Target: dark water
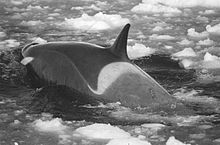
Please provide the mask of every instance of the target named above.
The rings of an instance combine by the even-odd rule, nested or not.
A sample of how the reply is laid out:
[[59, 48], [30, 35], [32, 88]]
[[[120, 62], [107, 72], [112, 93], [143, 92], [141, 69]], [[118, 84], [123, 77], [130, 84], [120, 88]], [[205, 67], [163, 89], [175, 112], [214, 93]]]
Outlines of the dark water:
[[[21, 5], [15, 1], [0, 0], [0, 32], [4, 32], [6, 35], [0, 34], [0, 121], [0, 145], [31, 145], [42, 144], [46, 145], [63, 144], [71, 145], [80, 144], [102, 145], [108, 143], [85, 138], [78, 138], [73, 136], [72, 133], [77, 128], [96, 123], [108, 123], [119, 127], [129, 133], [134, 137], [143, 136], [153, 145], [164, 145], [170, 136], [175, 136], [178, 140], [195, 145], [220, 145], [220, 95], [219, 68], [212, 69], [203, 74], [202, 68], [185, 69], [181, 68], [178, 61], [171, 59], [172, 54], [186, 48], [176, 43], [187, 37], [187, 29], [194, 28], [199, 32], [204, 31], [207, 24], [219, 24], [219, 10], [215, 9], [216, 13], [208, 16], [202, 15], [198, 12], [207, 10], [204, 8], [193, 8], [185, 11], [185, 15], [170, 17], [157, 16], [152, 14], [137, 14], [130, 11], [133, 6], [137, 5], [141, 1], [81, 1], [41, 0], [37, 1], [33, 0], [24, 0]], [[56, 41], [69, 40], [84, 41], [104, 45], [108, 45], [112, 43], [119, 31], [119, 27], [109, 30], [92, 32], [83, 30], [61, 28], [57, 25], [64, 22], [64, 18], [78, 18], [84, 13], [91, 15], [95, 14], [100, 11], [107, 14], [116, 14], [129, 19], [132, 26], [129, 37], [129, 45], [140, 43], [156, 49], [156, 54], [136, 60], [132, 61], [139, 66], [154, 78], [175, 97], [182, 101], [190, 111], [188, 115], [182, 115], [166, 112], [149, 112], [144, 108], [127, 108], [116, 103], [108, 104], [100, 104], [100, 101], [91, 99], [87, 96], [78, 92], [69, 90], [62, 86], [53, 86], [41, 88], [38, 84], [36, 76], [32, 75], [27, 75], [27, 69], [19, 63], [22, 58], [20, 53], [21, 49], [24, 45], [33, 41], [36, 37], [40, 37], [48, 41]], [[61, 119], [61, 123], [67, 127], [68, 131], [56, 133], [46, 132], [37, 129], [33, 124], [36, 120], [48, 121], [56, 118]], [[192, 61], [199, 62], [203, 60], [203, 54], [207, 51], [207, 46], [196, 46], [198, 40], [190, 39], [194, 44], [190, 46], [200, 55]], [[166, 125], [166, 127], [157, 131], [148, 130], [142, 126], [140, 126], [146, 123], [158, 123]], [[151, 40], [150, 36], [155, 33], [175, 36], [175, 40]], [[212, 36], [212, 40], [216, 43], [211, 45], [212, 49], [208, 49], [215, 54], [219, 54], [219, 38]], [[172, 27], [161, 32], [152, 32], [152, 29], [160, 23], [166, 23], [165, 27]], [[32, 21], [40, 21], [40, 23], [31, 25], [23, 25], [23, 21], [27, 22]], [[100, 10], [87, 8], [93, 4], [96, 6], [100, 5]], [[209, 21], [201, 21], [198, 16], [206, 17]], [[84, 8], [82, 10], [72, 9], [76, 7]], [[166, 49], [166, 46], [171, 46], [175, 49]], [[30, 8], [30, 5], [42, 7]], [[16, 40], [11, 43], [6, 40]], [[53, 19], [49, 18], [49, 14]]]

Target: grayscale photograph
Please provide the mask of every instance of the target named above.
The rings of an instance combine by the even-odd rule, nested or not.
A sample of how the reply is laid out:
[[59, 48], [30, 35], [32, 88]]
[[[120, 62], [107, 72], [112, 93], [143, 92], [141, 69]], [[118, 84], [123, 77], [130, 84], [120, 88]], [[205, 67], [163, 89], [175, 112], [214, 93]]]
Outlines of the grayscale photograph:
[[220, 0], [0, 0], [0, 145], [220, 145]]

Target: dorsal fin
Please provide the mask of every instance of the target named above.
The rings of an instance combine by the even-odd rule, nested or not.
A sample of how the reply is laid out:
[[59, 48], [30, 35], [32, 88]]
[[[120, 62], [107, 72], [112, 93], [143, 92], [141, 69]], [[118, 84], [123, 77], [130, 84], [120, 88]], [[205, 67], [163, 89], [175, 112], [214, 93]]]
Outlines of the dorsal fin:
[[118, 36], [114, 43], [111, 47], [111, 49], [110, 47], [111, 52], [120, 57], [126, 59], [128, 59], [127, 50], [127, 42], [128, 34], [130, 26], [130, 24], [126, 24]]

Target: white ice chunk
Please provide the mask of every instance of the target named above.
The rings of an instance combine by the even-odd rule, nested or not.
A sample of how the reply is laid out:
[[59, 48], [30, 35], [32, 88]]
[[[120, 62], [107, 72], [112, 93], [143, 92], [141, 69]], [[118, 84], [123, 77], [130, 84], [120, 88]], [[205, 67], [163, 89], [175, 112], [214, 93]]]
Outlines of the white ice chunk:
[[63, 26], [68, 29], [79, 29], [89, 31], [97, 31], [101, 30], [114, 29], [114, 28], [123, 26], [128, 23], [129, 23], [129, 19], [125, 18], [123, 18], [119, 15], [115, 14], [107, 15], [109, 14], [104, 14], [101, 12], [98, 13], [93, 16], [90, 16], [86, 14], [82, 14], [82, 16], [78, 18], [71, 18], [69, 19], [67, 18], [66, 17], [64, 22], [59, 25], [62, 26]]
[[47, 40], [43, 39], [39, 37], [33, 37], [35, 38], [31, 38], [32, 42], [32, 43], [36, 43], [43, 44], [47, 43]]
[[212, 55], [208, 52], [206, 52], [206, 54], [204, 56], [204, 61], [214, 61], [219, 60], [220, 62], [220, 58], [217, 56]]
[[163, 4], [168, 6], [177, 7], [199, 7], [197, 6], [204, 7], [220, 7], [220, 5], [219, 0], [141, 0], [145, 3], [154, 3]]
[[148, 56], [154, 53], [155, 53], [155, 49], [148, 47], [145, 46], [145, 45], [137, 43], [134, 43], [136, 44], [132, 46], [128, 46], [127, 51], [128, 51], [128, 55], [130, 59], [136, 59], [141, 57]]
[[86, 137], [90, 139], [102, 139], [107, 140], [112, 139], [125, 138], [129, 138], [130, 136], [131, 135], [127, 132], [123, 130], [118, 127], [112, 126], [110, 124], [106, 124], [96, 123], [91, 125], [90, 125], [76, 129], [74, 133], [81, 135], [82, 137]]
[[206, 10], [204, 11], [200, 11], [199, 14], [206, 15], [208, 15], [215, 14], [215, 10]]
[[152, 34], [152, 35], [148, 37], [152, 40], [168, 40], [166, 41], [170, 40], [174, 40], [175, 38], [175, 37], [168, 35], [162, 35]]
[[220, 35], [220, 22], [219, 24], [213, 26], [207, 25], [206, 27], [206, 31], [207, 29], [208, 33], [216, 35]]
[[160, 26], [157, 26], [153, 28], [152, 31], [158, 32], [163, 30], [165, 29]]
[[131, 137], [131, 138], [116, 139], [113, 139], [108, 142], [107, 145], [150, 145], [152, 144], [145, 140], [139, 140], [141, 139]]
[[176, 137], [172, 136], [167, 140], [166, 145], [189, 145], [191, 144], [186, 144], [174, 138]]
[[187, 69], [190, 69], [195, 63], [195, 62], [189, 59], [182, 59], [179, 63], [180, 67]]
[[5, 32], [0, 32], [0, 38], [6, 37], [7, 36]]
[[59, 133], [60, 135], [60, 133], [62, 134], [63, 133], [66, 128], [67, 130], [67, 126], [63, 125], [63, 121], [59, 118], [55, 118], [51, 120], [43, 120], [39, 119], [34, 121], [32, 124], [32, 125], [35, 129], [39, 131], [44, 132]]
[[137, 13], [177, 13], [177, 14], [181, 13], [181, 9], [180, 11], [179, 9], [168, 6], [163, 5], [159, 3], [141, 3], [137, 5], [132, 8], [131, 11]]
[[188, 34], [187, 35], [194, 38], [201, 39], [207, 38], [209, 35], [210, 34], [206, 31], [200, 32], [202, 33], [196, 32], [194, 28], [191, 28], [187, 30]]
[[181, 45], [192, 45], [194, 42], [187, 39], [183, 39], [182, 41], [178, 42], [177, 43]]
[[145, 123], [147, 124], [143, 124], [140, 126], [150, 129], [155, 130], [159, 130], [167, 126], [165, 126], [165, 125], [157, 123]]
[[21, 43], [14, 39], [10, 39], [3, 41], [5, 42], [5, 46], [8, 47], [18, 47], [20, 44]]
[[191, 48], [187, 48], [183, 49], [183, 50], [176, 53], [172, 54], [173, 57], [196, 57], [197, 55], [195, 51]]
[[33, 20], [29, 21], [23, 21], [22, 20], [21, 25], [28, 26], [36, 26], [41, 25], [44, 23], [40, 20], [38, 20], [34, 21], [36, 20]]
[[201, 40], [197, 43], [195, 44], [199, 45], [203, 45], [208, 46], [215, 44], [213, 40], [211, 40], [208, 38], [209, 39]]

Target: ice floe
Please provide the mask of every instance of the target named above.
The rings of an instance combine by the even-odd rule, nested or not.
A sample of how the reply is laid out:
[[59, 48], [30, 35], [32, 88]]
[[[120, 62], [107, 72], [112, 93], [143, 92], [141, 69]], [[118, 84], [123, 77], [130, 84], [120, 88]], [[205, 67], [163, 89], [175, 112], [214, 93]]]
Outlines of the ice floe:
[[129, 45], [127, 49], [128, 53], [128, 57], [131, 59], [135, 59], [146, 56], [150, 56], [151, 54], [155, 53], [155, 49], [148, 47], [145, 46], [145, 45], [137, 43], [134, 44], [136, 45], [130, 46]]
[[148, 123], [140, 125], [145, 128], [147, 128], [153, 130], [159, 130], [167, 126], [165, 126], [165, 125], [157, 123]]
[[82, 16], [78, 18], [69, 18], [71, 19], [65, 18], [65, 21], [60, 24], [60, 26], [65, 28], [68, 29], [78, 29], [88, 31], [97, 31], [102, 30], [113, 29], [115, 28], [124, 26], [127, 23], [129, 23], [129, 19], [125, 18], [122, 18], [120, 15], [116, 14], [104, 14], [101, 12], [98, 13], [93, 16], [90, 16], [87, 14], [86, 13], [82, 14]]
[[212, 25], [207, 25], [206, 28], [207, 32], [214, 35], [220, 35], [220, 24], [216, 24], [218, 25], [210, 26]]
[[191, 144], [186, 144], [178, 140], [173, 136], [172, 136], [167, 140], [166, 145], [189, 145]]
[[32, 126], [37, 130], [41, 132], [48, 132], [62, 134], [67, 128], [67, 126], [63, 124], [63, 121], [59, 118], [55, 118], [51, 120], [44, 120], [40, 119], [36, 120], [32, 123]]
[[177, 39], [173, 36], [168, 35], [164, 35], [152, 34], [152, 35], [148, 37], [152, 40], [160, 40], [165, 41], [173, 40]]
[[144, 3], [148, 3], [154, 1], [154, 3], [163, 4], [168, 6], [177, 7], [199, 7], [197, 6], [202, 7], [220, 7], [220, 5], [219, 0], [190, 0], [186, 1], [180, 0], [143, 0]]
[[136, 138], [125, 138], [121, 139], [113, 139], [109, 141], [106, 145], [151, 145], [151, 143], [147, 141]]
[[165, 29], [160, 26], [157, 26], [153, 28], [152, 31], [158, 32], [163, 30]]
[[32, 43], [36, 43], [43, 44], [47, 43], [47, 40], [43, 39], [39, 37], [34, 37], [30, 39], [32, 42]]
[[215, 44], [215, 43], [212, 39], [211, 41], [208, 37], [208, 39], [198, 41], [196, 44], [197, 45], [210, 46]]
[[126, 132], [118, 127], [114, 126], [109, 125], [111, 124], [106, 124], [97, 123], [83, 127], [81, 127], [75, 130], [74, 134], [77, 136], [82, 135], [80, 136], [85, 137], [91, 139], [100, 139], [107, 140], [111, 139], [126, 138], [130, 138], [130, 134], [127, 132]]
[[204, 54], [204, 61], [220, 61], [220, 57], [213, 55], [212, 56], [209, 52], [206, 52], [205, 56]]
[[183, 39], [182, 41], [178, 42], [177, 43], [181, 45], [188, 46], [189, 45], [193, 45], [194, 43], [194, 42], [187, 39]]
[[181, 9], [180, 11], [179, 9], [164, 5], [159, 2], [150, 0], [151, 1], [144, 1], [141, 3], [135, 6], [131, 9], [132, 12], [139, 13], [177, 13], [177, 14], [181, 13]]
[[1, 41], [0, 44], [0, 50], [9, 49], [7, 48], [12, 48], [20, 46], [20, 42], [16, 41], [18, 40], [12, 39], [6, 39], [8, 40]]
[[207, 31], [204, 31], [200, 33], [195, 31], [195, 28], [191, 28], [187, 30], [188, 33], [187, 34], [190, 38], [199, 39], [203, 39], [208, 38], [209, 34]]
[[203, 11], [200, 11], [199, 14], [204, 15], [209, 15], [217, 13], [214, 11], [216, 10], [207, 10]]
[[192, 61], [194, 60], [189, 59], [185, 58], [187, 59], [182, 59], [179, 63], [180, 67], [183, 68], [188, 69], [192, 68], [192, 66], [197, 62]]
[[208, 69], [219, 69], [220, 67], [220, 57], [213, 55], [208, 52], [206, 52], [205, 56], [204, 54], [204, 59], [202, 63], [202, 67]]
[[4, 32], [0, 32], [0, 38], [6, 37], [8, 35]]
[[23, 21], [22, 20], [21, 25], [28, 26], [38, 26], [43, 24], [44, 23], [40, 20], [31, 20], [29, 21]]
[[183, 49], [183, 50], [176, 53], [172, 54], [173, 57], [181, 58], [182, 57], [196, 57], [197, 55], [195, 51], [191, 48], [187, 48]]

